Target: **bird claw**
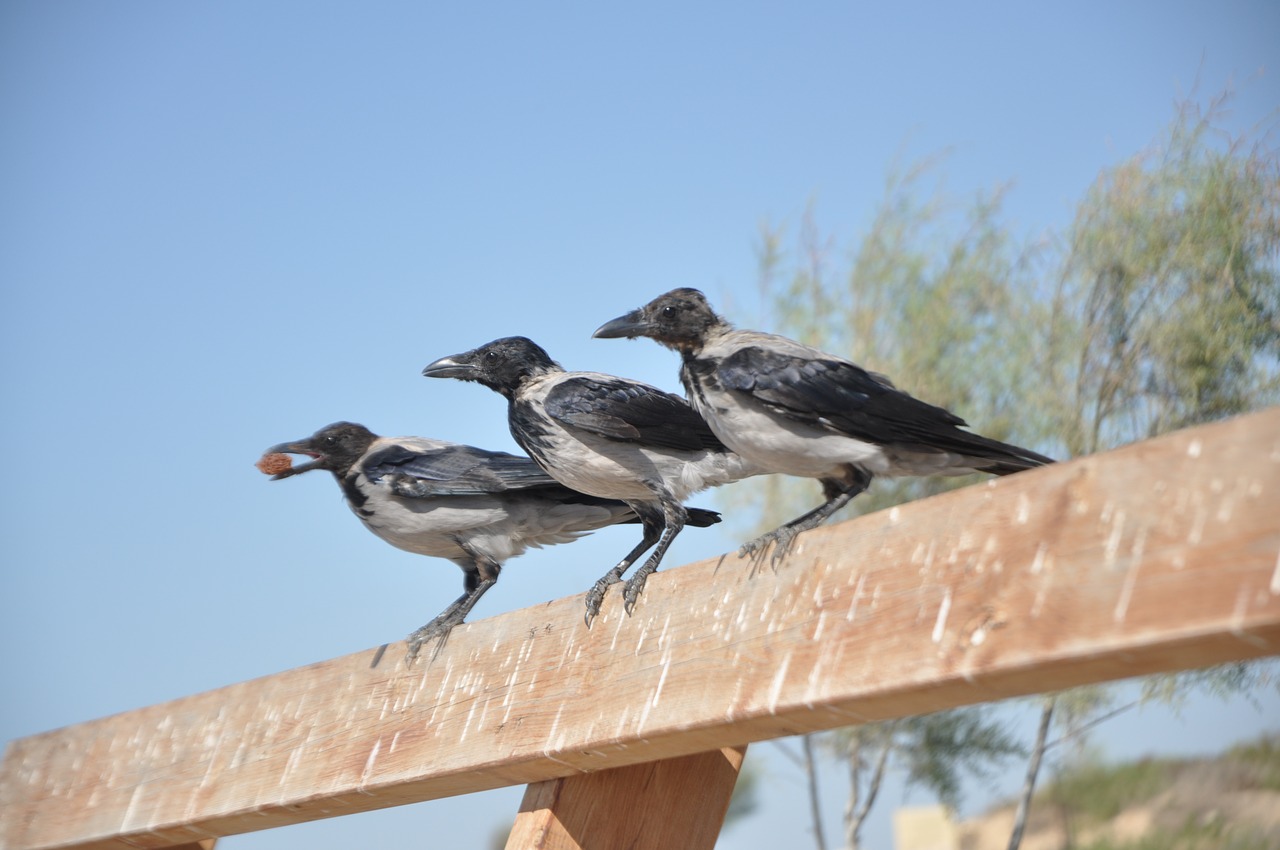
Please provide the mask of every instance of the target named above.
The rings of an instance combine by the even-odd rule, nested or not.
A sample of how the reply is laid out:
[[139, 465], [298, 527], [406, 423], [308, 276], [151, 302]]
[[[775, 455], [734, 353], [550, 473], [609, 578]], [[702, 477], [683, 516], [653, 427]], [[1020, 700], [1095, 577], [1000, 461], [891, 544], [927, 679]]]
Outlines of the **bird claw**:
[[639, 573], [627, 582], [623, 592], [624, 606], [624, 610], [627, 615], [631, 616], [640, 596], [644, 589], [647, 579], [647, 574]]
[[769, 563], [776, 574], [779, 565], [790, 552], [799, 532], [784, 526], [760, 536], [743, 544], [739, 550], [739, 557], [749, 557], [751, 561], [750, 577], [754, 577], [763, 563], [772, 544], [773, 550]]
[[599, 614], [604, 599], [610, 586], [620, 582], [622, 578], [611, 573], [596, 581], [586, 595], [585, 602], [586, 608], [585, 623], [587, 627], [591, 628], [593, 621]]
[[407, 661], [410, 665], [416, 660], [423, 645], [433, 640], [437, 641], [430, 658], [433, 662], [443, 649], [455, 624], [443, 618], [437, 618], [416, 630], [406, 638], [408, 648]]

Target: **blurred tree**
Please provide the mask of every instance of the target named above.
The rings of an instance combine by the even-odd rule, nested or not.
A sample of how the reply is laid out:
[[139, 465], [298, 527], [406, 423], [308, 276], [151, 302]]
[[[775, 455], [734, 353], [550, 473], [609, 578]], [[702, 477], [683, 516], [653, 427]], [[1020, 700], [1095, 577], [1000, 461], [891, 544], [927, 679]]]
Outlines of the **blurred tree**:
[[[889, 375], [905, 391], [964, 416], [982, 433], [1066, 459], [1280, 402], [1280, 155], [1264, 141], [1230, 137], [1219, 129], [1226, 94], [1204, 109], [1187, 103], [1152, 148], [1103, 173], [1087, 192], [1065, 237], [1024, 246], [1000, 223], [1003, 189], [959, 211], [934, 192], [923, 202], [921, 190], [935, 163], [891, 176], [883, 199], [843, 273], [832, 269], [836, 238], [822, 234], [811, 211], [804, 216], [792, 255], [783, 227], [762, 227], [758, 244], [761, 301], [770, 316], [754, 326], [785, 333]], [[836, 733], [827, 747], [843, 759], [854, 781], [846, 817], [848, 846], [853, 847], [891, 753], [924, 755], [938, 740], [925, 733], [929, 724], [957, 722], [944, 715]], [[1022, 816], [1009, 847], [1017, 847], [1053, 722], [1066, 722], [1069, 736], [1108, 709], [1107, 693], [1093, 689], [1041, 700], [1040, 734], [1031, 750]], [[758, 528], [773, 527], [813, 500], [812, 483], [773, 476], [736, 487], [735, 516], [752, 516]], [[969, 483], [967, 479], [878, 480], [851, 507], [860, 514]], [[1245, 692], [1259, 680], [1236, 666], [1160, 679], [1143, 696], [1173, 698], [1193, 687]], [[970, 717], [971, 753], [963, 740], [944, 737], [938, 764], [976, 766], [1009, 753], [977, 732], [992, 732]], [[947, 785], [914, 775], [945, 798]]]

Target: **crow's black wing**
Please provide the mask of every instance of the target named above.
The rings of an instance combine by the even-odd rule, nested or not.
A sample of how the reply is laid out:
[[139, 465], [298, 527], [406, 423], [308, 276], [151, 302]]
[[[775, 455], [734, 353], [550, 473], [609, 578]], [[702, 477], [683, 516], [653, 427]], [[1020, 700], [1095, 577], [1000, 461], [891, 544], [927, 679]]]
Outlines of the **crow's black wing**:
[[724, 446], [714, 435], [704, 420], [680, 397], [645, 385], [621, 379], [584, 376], [579, 375], [562, 380], [547, 393], [543, 406], [547, 414], [562, 424], [616, 440], [663, 448], [692, 451], [703, 449], [724, 450]]
[[424, 450], [399, 444], [376, 450], [360, 464], [365, 475], [371, 482], [390, 477], [392, 490], [401, 496], [414, 497], [497, 494], [508, 491], [560, 486], [528, 458], [459, 445]]
[[962, 430], [964, 420], [944, 409], [921, 401], [893, 387], [888, 381], [844, 360], [798, 357], [760, 347], [744, 347], [721, 361], [714, 374], [723, 388], [748, 394], [772, 411], [791, 420], [877, 444], [926, 451], [942, 451], [1017, 463], [1019, 468], [1052, 461], [1039, 454]]

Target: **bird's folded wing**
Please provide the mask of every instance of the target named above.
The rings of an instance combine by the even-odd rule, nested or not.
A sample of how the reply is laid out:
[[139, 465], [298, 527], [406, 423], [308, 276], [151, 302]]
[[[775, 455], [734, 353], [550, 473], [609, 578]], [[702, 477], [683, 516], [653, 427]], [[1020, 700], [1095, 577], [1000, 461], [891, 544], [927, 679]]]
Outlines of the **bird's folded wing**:
[[758, 347], [746, 347], [738, 350], [721, 361], [716, 370], [717, 381], [726, 389], [746, 393], [772, 411], [791, 420], [880, 444], [915, 444], [936, 450], [949, 447], [937, 443], [952, 441], [965, 421], [944, 409], [919, 400], [893, 387], [890, 383], [852, 363], [836, 359], [803, 358]]
[[644, 385], [619, 379], [574, 376], [559, 383], [548, 392], [543, 405], [547, 414], [564, 425], [618, 441], [634, 442], [651, 447], [690, 451], [705, 449], [723, 450], [723, 446], [700, 416], [681, 397]]
[[366, 477], [372, 481], [388, 478], [394, 493], [401, 496], [422, 498], [431, 496], [495, 494], [508, 491], [560, 486], [528, 458], [461, 445], [427, 449], [419, 449], [401, 445], [393, 445], [376, 451], [364, 460], [362, 468]]

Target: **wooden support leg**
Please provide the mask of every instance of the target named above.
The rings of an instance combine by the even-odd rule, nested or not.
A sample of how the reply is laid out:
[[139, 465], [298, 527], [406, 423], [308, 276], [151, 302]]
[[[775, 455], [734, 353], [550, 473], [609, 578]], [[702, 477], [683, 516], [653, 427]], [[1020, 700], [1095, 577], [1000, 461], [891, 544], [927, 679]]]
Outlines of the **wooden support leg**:
[[668, 850], [679, 847], [688, 850], [712, 850], [719, 834], [745, 751], [743, 746], [529, 784], [505, 850], [602, 850], [625, 847], [629, 850]]

